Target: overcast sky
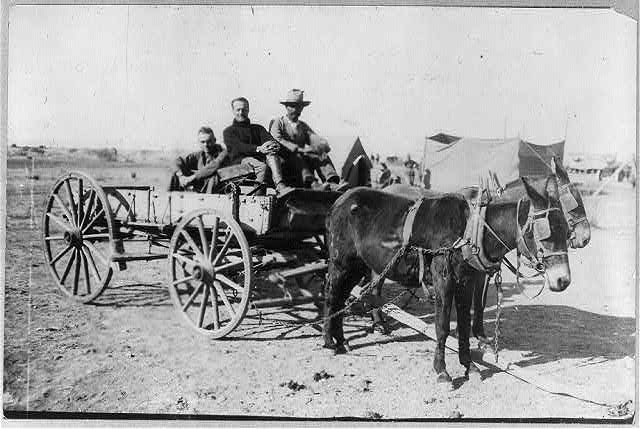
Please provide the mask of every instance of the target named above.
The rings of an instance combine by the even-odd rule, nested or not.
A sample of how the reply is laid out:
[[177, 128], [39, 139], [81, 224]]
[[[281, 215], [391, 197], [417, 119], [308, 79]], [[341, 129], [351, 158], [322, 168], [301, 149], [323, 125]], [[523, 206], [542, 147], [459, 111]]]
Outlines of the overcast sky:
[[15, 6], [10, 9], [8, 123], [9, 143], [70, 146], [165, 147], [194, 147], [198, 127], [208, 123], [219, 137], [231, 120], [230, 99], [243, 95], [251, 100], [251, 119], [266, 126], [271, 118], [284, 113], [278, 102], [290, 88], [301, 88], [312, 102], [301, 118], [335, 144], [344, 145], [345, 137], [360, 135], [367, 151], [385, 154], [419, 151], [425, 136], [441, 131], [471, 137], [519, 136], [541, 145], [567, 138], [567, 151], [632, 153], [635, 149], [636, 93], [636, 21], [608, 10], [394, 7], [158, 6]]

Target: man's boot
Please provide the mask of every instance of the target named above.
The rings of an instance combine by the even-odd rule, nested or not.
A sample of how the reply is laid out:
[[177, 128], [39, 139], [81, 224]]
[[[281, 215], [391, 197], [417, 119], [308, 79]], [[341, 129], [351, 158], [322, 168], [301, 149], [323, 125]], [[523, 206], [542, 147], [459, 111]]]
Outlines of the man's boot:
[[267, 155], [266, 159], [267, 165], [271, 171], [272, 178], [276, 188], [276, 192], [279, 197], [290, 192], [295, 189], [287, 185], [284, 181], [281, 162], [280, 158], [275, 155]]

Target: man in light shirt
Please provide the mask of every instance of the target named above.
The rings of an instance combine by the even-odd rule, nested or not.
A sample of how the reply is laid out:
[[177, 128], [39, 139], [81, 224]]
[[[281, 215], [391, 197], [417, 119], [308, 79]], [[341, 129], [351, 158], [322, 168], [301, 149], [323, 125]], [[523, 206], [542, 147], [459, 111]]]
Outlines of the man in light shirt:
[[[301, 177], [297, 177], [302, 186], [324, 189], [343, 190], [347, 184], [340, 183], [340, 179], [328, 155], [330, 149], [326, 140], [315, 133], [309, 125], [299, 119], [304, 107], [309, 105], [311, 101], [305, 101], [303, 90], [293, 89], [288, 92], [286, 99], [280, 102], [285, 106], [286, 114], [271, 121], [269, 133], [284, 147], [289, 151], [290, 155], [287, 160], [297, 171]], [[317, 173], [321, 183], [316, 183], [315, 173]]]

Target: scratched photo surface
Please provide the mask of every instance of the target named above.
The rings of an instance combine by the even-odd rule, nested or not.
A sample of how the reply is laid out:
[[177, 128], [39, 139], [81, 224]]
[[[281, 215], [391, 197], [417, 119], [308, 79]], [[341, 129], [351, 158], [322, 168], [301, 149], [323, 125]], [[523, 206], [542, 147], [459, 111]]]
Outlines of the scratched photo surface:
[[[67, 412], [75, 418], [103, 412], [113, 419], [131, 413], [188, 416], [272, 418], [463, 421], [467, 419], [629, 419], [636, 410], [636, 170], [637, 18], [610, 9], [252, 6], [28, 6], [8, 8], [8, 120], [7, 125], [3, 407], [5, 415], [25, 417], [24, 412]], [[439, 288], [419, 288], [418, 275], [425, 271], [425, 283], [456, 272], [421, 270], [416, 252], [391, 269], [414, 281], [382, 280], [381, 298], [363, 293], [342, 317], [347, 353], [337, 353], [322, 333], [332, 308], [325, 310], [325, 276], [346, 245], [324, 239], [325, 221], [345, 182], [380, 189], [390, 185], [416, 192], [413, 198], [387, 188], [366, 207], [356, 198], [375, 191], [348, 191], [357, 201], [329, 223], [335, 236], [353, 235], [356, 256], [340, 266], [344, 275], [364, 289], [402, 244], [408, 209], [425, 190], [453, 192], [482, 183], [495, 191], [513, 181], [533, 202], [555, 207], [528, 230], [535, 244], [569, 227], [566, 259], [532, 249], [542, 263], [569, 262], [559, 291], [552, 291], [555, 266], [538, 276], [531, 266], [521, 266], [522, 279], [502, 265], [500, 294], [491, 280], [482, 311], [460, 304], [474, 293], [470, 284], [457, 282], [448, 338], [442, 341]], [[202, 150], [200, 127], [210, 127], [218, 143], [231, 143], [223, 131], [235, 121], [231, 101], [239, 96], [248, 99], [250, 122], [270, 129], [270, 121], [291, 121], [283, 101], [309, 100], [300, 117], [330, 149], [313, 159], [330, 159], [343, 181], [331, 184], [316, 176], [317, 189], [275, 194], [275, 173], [265, 195], [237, 195], [253, 188], [234, 178], [216, 194], [166, 192], [179, 157]], [[467, 376], [463, 359], [469, 311], [483, 312], [485, 341], [470, 333], [470, 356], [480, 373]], [[563, 172], [529, 192], [518, 177], [553, 175], [555, 163]], [[506, 239], [507, 259], [517, 266], [515, 215]], [[419, 208], [411, 225], [414, 236], [448, 223], [426, 225]], [[386, 330], [373, 329], [371, 311], [385, 305]], [[448, 380], [433, 364], [440, 351], [448, 372]], [[490, 199], [486, 213], [502, 204]], [[352, 217], [364, 223], [349, 230]]]

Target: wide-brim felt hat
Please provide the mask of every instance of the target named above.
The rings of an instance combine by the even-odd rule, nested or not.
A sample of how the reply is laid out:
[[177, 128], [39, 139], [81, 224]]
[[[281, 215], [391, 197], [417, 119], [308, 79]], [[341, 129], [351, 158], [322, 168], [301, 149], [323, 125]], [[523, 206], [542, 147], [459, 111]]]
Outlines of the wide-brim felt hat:
[[297, 89], [293, 89], [288, 92], [285, 100], [280, 101], [281, 104], [285, 105], [298, 105], [307, 106], [312, 102], [304, 100], [304, 91]]

